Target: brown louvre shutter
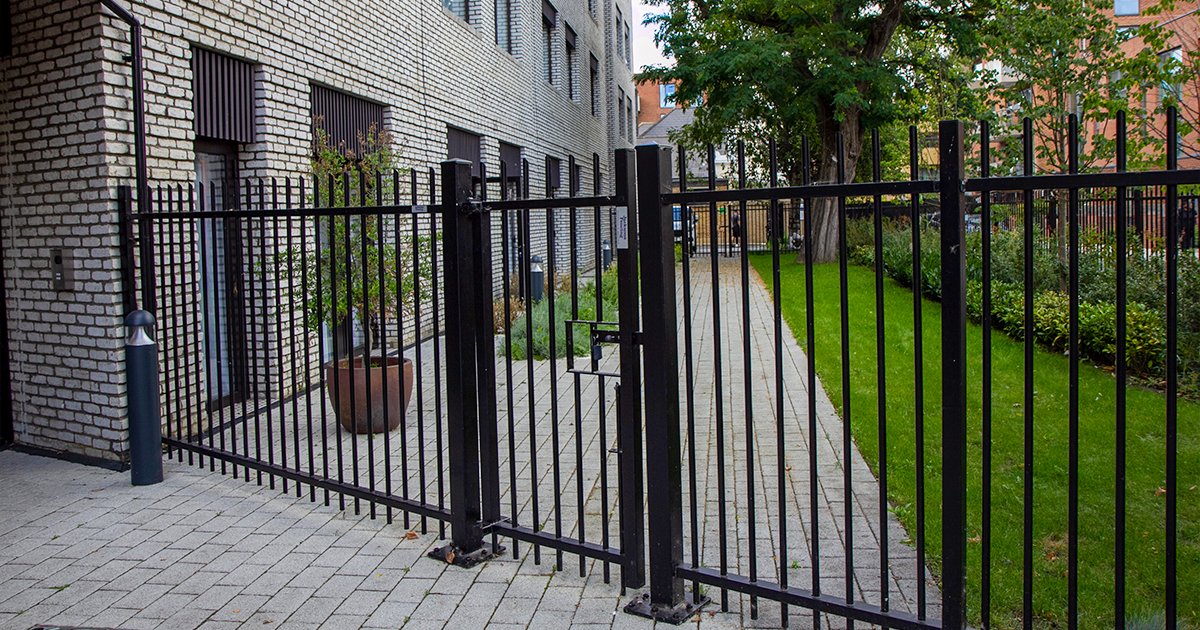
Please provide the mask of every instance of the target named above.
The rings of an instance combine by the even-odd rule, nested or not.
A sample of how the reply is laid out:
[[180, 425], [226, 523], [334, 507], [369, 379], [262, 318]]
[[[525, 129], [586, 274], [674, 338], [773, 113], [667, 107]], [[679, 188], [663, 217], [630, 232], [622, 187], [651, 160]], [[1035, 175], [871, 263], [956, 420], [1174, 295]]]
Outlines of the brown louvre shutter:
[[315, 130], [318, 126], [328, 135], [330, 146], [337, 148], [343, 148], [357, 156], [361, 154], [363, 149], [359, 141], [360, 134], [365, 134], [374, 126], [379, 132], [383, 130], [384, 106], [329, 88], [315, 84], [311, 86], [310, 101]]
[[194, 131], [199, 138], [242, 143], [254, 143], [254, 69], [252, 64], [201, 48], [192, 48]]
[[466, 160], [472, 163], [472, 174], [477, 177], [480, 175], [481, 149], [480, 135], [451, 127], [448, 127], [447, 137], [448, 141], [448, 158]]
[[505, 166], [507, 177], [511, 179], [521, 177], [521, 148], [518, 146], [502, 142], [500, 144], [500, 160]]

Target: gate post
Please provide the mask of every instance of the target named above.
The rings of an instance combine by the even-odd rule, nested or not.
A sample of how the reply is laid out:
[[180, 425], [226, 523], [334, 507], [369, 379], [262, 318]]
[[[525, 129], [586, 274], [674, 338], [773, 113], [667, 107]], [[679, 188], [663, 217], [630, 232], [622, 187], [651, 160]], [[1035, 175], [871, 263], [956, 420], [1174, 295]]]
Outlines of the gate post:
[[470, 203], [472, 187], [470, 161], [446, 160], [441, 166], [445, 290], [447, 389], [447, 423], [449, 462], [451, 543], [430, 552], [428, 556], [468, 568], [492, 556], [492, 549], [483, 543], [480, 478], [479, 403], [477, 361], [477, 327], [491, 324], [479, 321], [474, 306], [478, 245], [477, 215], [473, 213]]
[[966, 294], [964, 225], [965, 221], [963, 127], [961, 121], [941, 121], [939, 130], [941, 242], [942, 323], [942, 486], [943, 508], [942, 530], [943, 550], [942, 629], [955, 630], [967, 627], [965, 580], [967, 540], [966, 527], [966, 458], [967, 436], [966, 398]]
[[645, 527], [642, 431], [641, 353], [635, 337], [640, 327], [638, 273], [638, 231], [632, 228], [638, 217], [635, 153], [630, 149], [617, 149], [615, 153], [615, 193], [624, 202], [625, 214], [617, 243], [620, 376], [617, 405], [619, 456], [618, 492], [620, 500], [620, 545], [623, 558], [621, 576], [623, 588], [639, 588], [645, 585]]
[[[638, 229], [640, 233], [642, 301], [645, 318], [641, 337], [645, 350], [645, 403], [646, 465], [650, 593], [641, 595], [625, 607], [626, 612], [676, 624], [686, 622], [707, 599], [694, 603], [685, 598], [683, 580], [675, 573], [683, 560], [682, 533], [682, 469], [680, 435], [678, 336], [676, 310], [676, 275], [673, 244], [672, 213], [663, 202], [662, 195], [671, 191], [671, 149], [653, 144], [637, 146]], [[623, 387], [636, 387], [637, 383], [623, 383]]]

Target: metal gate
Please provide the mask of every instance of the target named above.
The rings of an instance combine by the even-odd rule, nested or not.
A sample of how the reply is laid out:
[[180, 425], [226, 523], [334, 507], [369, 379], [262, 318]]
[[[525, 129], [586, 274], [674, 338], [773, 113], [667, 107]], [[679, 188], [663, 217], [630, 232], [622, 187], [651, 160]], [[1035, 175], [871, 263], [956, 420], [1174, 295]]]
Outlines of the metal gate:
[[[879, 135], [871, 135], [871, 178], [779, 185], [773, 145], [766, 151], [769, 185], [751, 188], [743, 148], [737, 145], [735, 188], [719, 189], [713, 148], [708, 149], [706, 190], [689, 190], [688, 159], [656, 144], [615, 152], [613, 195], [604, 195], [599, 155], [589, 165], [568, 161], [569, 196], [558, 197], [559, 160], [545, 159], [545, 195], [533, 197], [529, 163], [493, 178], [463, 161], [446, 161], [439, 172], [378, 173], [312, 182], [245, 181], [235, 209], [213, 209], [203, 184], [154, 189], [154, 210], [134, 216], [125, 191], [126, 270], [158, 320], [165, 444], [169, 456], [311, 497], [404, 518], [435, 519], [451, 540], [431, 555], [460, 566], [529, 544], [536, 561], [549, 549], [559, 570], [575, 555], [580, 573], [619, 566], [622, 587], [647, 590], [626, 607], [631, 613], [680, 624], [705, 605], [788, 621], [800, 614], [896, 628], [964, 628], [973, 618], [990, 628], [1000, 576], [1021, 582], [1022, 599], [1008, 608], [1033, 623], [1035, 585], [1058, 577], [1036, 572], [1034, 515], [1061, 508], [1036, 504], [1032, 474], [1035, 441], [1033, 263], [1039, 249], [1034, 191], [1067, 190], [1069, 347], [1065, 521], [1068, 525], [1063, 605], [1071, 626], [1079, 625], [1081, 545], [1095, 545], [1081, 529], [1080, 450], [1097, 448], [1080, 435], [1080, 194], [1113, 191], [1117, 275], [1115, 567], [1112, 617], [1123, 624], [1127, 595], [1126, 518], [1139, 498], [1127, 491], [1126, 458], [1145, 449], [1129, 439], [1125, 268], [1135, 259], [1163, 262], [1165, 434], [1162, 590], [1169, 625], [1181, 616], [1176, 562], [1179, 512], [1179, 216], [1167, 211], [1161, 248], [1129, 246], [1131, 187], [1162, 187], [1168, 210], [1178, 202], [1178, 186], [1200, 183], [1200, 170], [1177, 170], [1174, 115], [1169, 120], [1167, 170], [1125, 173], [1124, 119], [1118, 118], [1116, 173], [1034, 175], [1032, 123], [1026, 122], [1024, 175], [990, 178], [988, 126], [981, 124], [980, 177], [966, 177], [963, 124], [945, 121], [938, 129], [938, 178], [921, 178], [917, 129], [909, 130], [909, 179], [884, 182]], [[1022, 540], [1009, 550], [993, 535], [995, 480], [993, 361], [992, 244], [1007, 231], [1021, 231], [1023, 266], [1023, 354], [1023, 450]], [[225, 406], [212, 406], [204, 352], [205, 322], [202, 251], [209, 229], [243, 235], [245, 263], [235, 288], [247, 303], [247, 397]], [[414, 364], [415, 404], [392, 430], [359, 432], [335, 419], [344, 402], [366, 399], [369, 428], [401, 406], [395, 390], [357, 390], [393, 362]], [[814, 265], [811, 248], [803, 248], [801, 267], [781, 264], [784, 253], [815, 238], [822, 211], [836, 231], [837, 265]], [[885, 203], [900, 224], [906, 258], [885, 260]], [[887, 314], [886, 274], [909, 278], [904, 312]], [[981, 381], [968, 363], [969, 308], [983, 335]], [[981, 305], [968, 300], [968, 244], [984, 253], [969, 277], [985, 287]], [[344, 378], [337, 370], [354, 353], [381, 358]], [[968, 404], [982, 390], [979, 440], [969, 431]], [[996, 220], [991, 201], [1017, 197], [1019, 213]], [[813, 310], [826, 299], [839, 306], [837, 319], [817, 321]], [[911, 407], [899, 413], [887, 395], [915, 391]], [[798, 294], [781, 291], [787, 273], [803, 273]], [[870, 318], [871, 333], [851, 336], [850, 320]], [[817, 361], [836, 356], [837, 370], [817, 378]], [[851, 205], [870, 207], [868, 220], [851, 224]], [[911, 452], [888, 440], [897, 431], [914, 438]], [[891, 346], [911, 337], [912, 355], [895, 356]], [[902, 485], [916, 494], [912, 505], [894, 503]], [[967, 496], [968, 478], [981, 477], [981, 497]], [[340, 291], [355, 308], [324, 307]], [[992, 555], [1016, 549], [1022, 561], [1002, 563]], [[824, 294], [813, 288], [823, 272], [833, 288]], [[850, 229], [868, 235], [852, 252]], [[923, 304], [932, 284], [941, 304]], [[978, 200], [979, 215], [968, 212], [968, 193]], [[932, 328], [939, 355], [923, 343]]]
[[[612, 564], [620, 567], [623, 587], [640, 587], [644, 582], [643, 522], [640, 359], [635, 333], [638, 328], [636, 246], [617, 233], [616, 269], [610, 271], [609, 225], [620, 231], [632, 204], [633, 151], [615, 153], [615, 195], [602, 195], [599, 156], [591, 166], [593, 196], [580, 194], [582, 166], [569, 159], [569, 196], [555, 198], [557, 160], [546, 159], [546, 197], [529, 198], [529, 165], [514, 179], [503, 162], [498, 179], [489, 179], [486, 168], [473, 180], [469, 161], [443, 163], [448, 412], [450, 441], [451, 543], [430, 554], [468, 567], [500, 551], [497, 538], [511, 538], [515, 558], [518, 540], [532, 545], [536, 562], [543, 546], [554, 550], [557, 570], [563, 570], [565, 552], [577, 556], [582, 577], [586, 559], [600, 560], [606, 581]], [[533, 309], [543, 309], [550, 326], [542, 340], [534, 330]], [[539, 460], [538, 439], [550, 440], [549, 466]], [[528, 465], [518, 472], [521, 443], [526, 441]], [[619, 314], [607, 299], [616, 283]], [[513, 349], [516, 335], [523, 335], [523, 352]], [[515, 179], [522, 184], [518, 194], [507, 184]], [[550, 476], [549, 496], [543, 488], [547, 471]], [[513, 253], [536, 251], [545, 255], [517, 256]], [[594, 395], [594, 412], [583, 400]], [[514, 303], [520, 303], [522, 315], [514, 317]], [[564, 470], [576, 483], [564, 484]]]

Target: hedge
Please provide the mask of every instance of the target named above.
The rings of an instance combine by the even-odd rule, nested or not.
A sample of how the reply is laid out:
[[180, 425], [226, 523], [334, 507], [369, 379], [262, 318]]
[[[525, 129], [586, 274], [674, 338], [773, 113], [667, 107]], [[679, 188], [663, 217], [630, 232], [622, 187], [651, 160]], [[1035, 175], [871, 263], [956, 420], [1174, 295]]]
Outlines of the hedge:
[[[1126, 364], [1131, 375], [1159, 384], [1166, 366], [1165, 282], [1165, 256], [1131, 249], [1127, 259]], [[1116, 360], [1116, 251], [1112, 239], [1089, 233], [1079, 255], [1079, 338], [1081, 355], [1098, 364], [1112, 367]], [[1033, 337], [1039, 344], [1062, 352], [1069, 348], [1069, 301], [1066, 266], [1058, 257], [1055, 244], [1038, 235], [1033, 254]], [[994, 231], [991, 244], [992, 327], [1019, 340], [1024, 338], [1025, 276], [1024, 242], [1020, 232]], [[1179, 256], [1178, 303], [1179, 389], [1189, 396], [1200, 396], [1200, 265], [1192, 255]], [[883, 236], [882, 259], [884, 272], [902, 285], [913, 286], [912, 231], [905, 222], [887, 222]], [[973, 321], [981, 322], [983, 301], [982, 237], [979, 233], [969, 233], [967, 244], [967, 312]], [[937, 301], [941, 298], [939, 234], [934, 229], [921, 230], [921, 293]], [[852, 221], [846, 228], [851, 262], [874, 267], [874, 232], [870, 221]]]

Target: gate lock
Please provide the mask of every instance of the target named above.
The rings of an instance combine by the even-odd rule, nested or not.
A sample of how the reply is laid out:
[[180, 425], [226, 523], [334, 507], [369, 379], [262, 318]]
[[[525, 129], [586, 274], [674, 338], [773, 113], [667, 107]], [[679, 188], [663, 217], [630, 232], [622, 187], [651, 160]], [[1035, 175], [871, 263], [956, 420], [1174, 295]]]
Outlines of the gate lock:
[[[619, 377], [620, 373], [600, 370], [600, 363], [603, 358], [603, 344], [619, 344], [621, 340], [621, 333], [617, 328], [618, 324], [614, 322], [603, 322], [587, 320], [566, 320], [567, 348], [574, 347], [574, 326], [587, 326], [591, 351], [590, 367], [586, 368], [578, 367], [574, 363], [574, 352], [567, 352], [568, 360], [568, 372], [572, 373], [611, 377]], [[640, 333], [634, 333], [634, 343], [640, 343]]]

